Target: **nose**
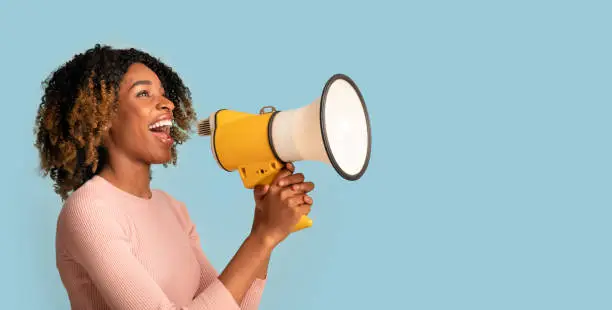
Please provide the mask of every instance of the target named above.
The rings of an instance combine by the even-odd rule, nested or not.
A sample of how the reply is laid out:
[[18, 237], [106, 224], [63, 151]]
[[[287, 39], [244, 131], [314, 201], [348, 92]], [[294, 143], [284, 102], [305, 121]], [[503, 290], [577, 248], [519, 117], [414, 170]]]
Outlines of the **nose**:
[[170, 112], [175, 108], [174, 103], [170, 100], [165, 97], [162, 97], [158, 105], [158, 108], [161, 109], [166, 110]]

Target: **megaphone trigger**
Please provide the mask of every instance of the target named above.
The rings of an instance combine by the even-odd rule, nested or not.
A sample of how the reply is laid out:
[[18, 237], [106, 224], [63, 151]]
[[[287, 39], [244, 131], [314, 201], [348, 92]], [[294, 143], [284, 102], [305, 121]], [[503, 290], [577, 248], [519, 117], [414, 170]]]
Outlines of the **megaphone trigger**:
[[[294, 110], [279, 111], [272, 106], [265, 106], [256, 114], [222, 109], [215, 112], [208, 118], [198, 123], [198, 135], [209, 136], [213, 155], [220, 167], [228, 172], [238, 170], [244, 187], [253, 188], [257, 185], [270, 184], [284, 166], [284, 163], [308, 160], [318, 161], [331, 165], [342, 178], [351, 181], [359, 180], [367, 169], [371, 150], [371, 132], [369, 118], [365, 102], [355, 83], [346, 75], [336, 74], [327, 81], [320, 96], [308, 105]], [[312, 220], [305, 215], [295, 227], [294, 231], [312, 226]]]
[[258, 185], [267, 185], [271, 184], [282, 167], [282, 165], [279, 161], [275, 160], [264, 162], [248, 163], [238, 166], [239, 173], [245, 187], [251, 189]]

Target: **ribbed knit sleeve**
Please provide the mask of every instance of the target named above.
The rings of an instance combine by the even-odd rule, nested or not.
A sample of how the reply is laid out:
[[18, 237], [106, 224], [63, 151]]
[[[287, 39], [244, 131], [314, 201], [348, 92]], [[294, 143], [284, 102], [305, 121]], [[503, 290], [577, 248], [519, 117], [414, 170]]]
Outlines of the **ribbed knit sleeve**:
[[[109, 307], [119, 310], [145, 310], [149, 309], [164, 310], [176, 309], [205, 310], [236, 310], [241, 309], [225, 286], [214, 277], [203, 277], [209, 281], [188, 306], [178, 306], [171, 301], [142, 264], [132, 253], [131, 242], [133, 230], [131, 226], [129, 217], [123, 214], [120, 207], [107, 206], [104, 202], [92, 199], [84, 193], [72, 198], [65, 206], [58, 223], [58, 236], [64, 245], [66, 253], [80, 265], [95, 284], [99, 293]], [[67, 284], [77, 288], [79, 279]], [[249, 309], [254, 309], [255, 305], [249, 302]], [[88, 298], [82, 294], [79, 298]]]
[[251, 286], [244, 296], [240, 306], [241, 309], [246, 310], [255, 310], [259, 307], [264, 289], [266, 280], [264, 279], [256, 279]]

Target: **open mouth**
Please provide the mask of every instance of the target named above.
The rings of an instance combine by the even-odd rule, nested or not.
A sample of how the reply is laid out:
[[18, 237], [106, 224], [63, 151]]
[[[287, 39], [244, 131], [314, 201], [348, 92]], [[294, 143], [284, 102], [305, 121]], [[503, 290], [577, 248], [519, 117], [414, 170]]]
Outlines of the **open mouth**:
[[168, 119], [164, 120], [162, 120], [149, 125], [149, 129], [152, 133], [155, 136], [159, 139], [164, 143], [168, 144], [172, 144], [173, 140], [171, 136], [170, 135], [170, 130], [172, 125], [172, 121]]

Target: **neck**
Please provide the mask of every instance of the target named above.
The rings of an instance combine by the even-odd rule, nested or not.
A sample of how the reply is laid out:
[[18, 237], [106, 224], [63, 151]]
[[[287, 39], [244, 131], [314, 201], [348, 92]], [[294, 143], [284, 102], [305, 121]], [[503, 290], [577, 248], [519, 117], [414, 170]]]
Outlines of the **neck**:
[[104, 168], [100, 171], [99, 175], [118, 188], [126, 192], [135, 196], [147, 199], [151, 198], [150, 179], [150, 165], [142, 162], [138, 162], [131, 160], [127, 157], [123, 156], [109, 156], [108, 161]]

